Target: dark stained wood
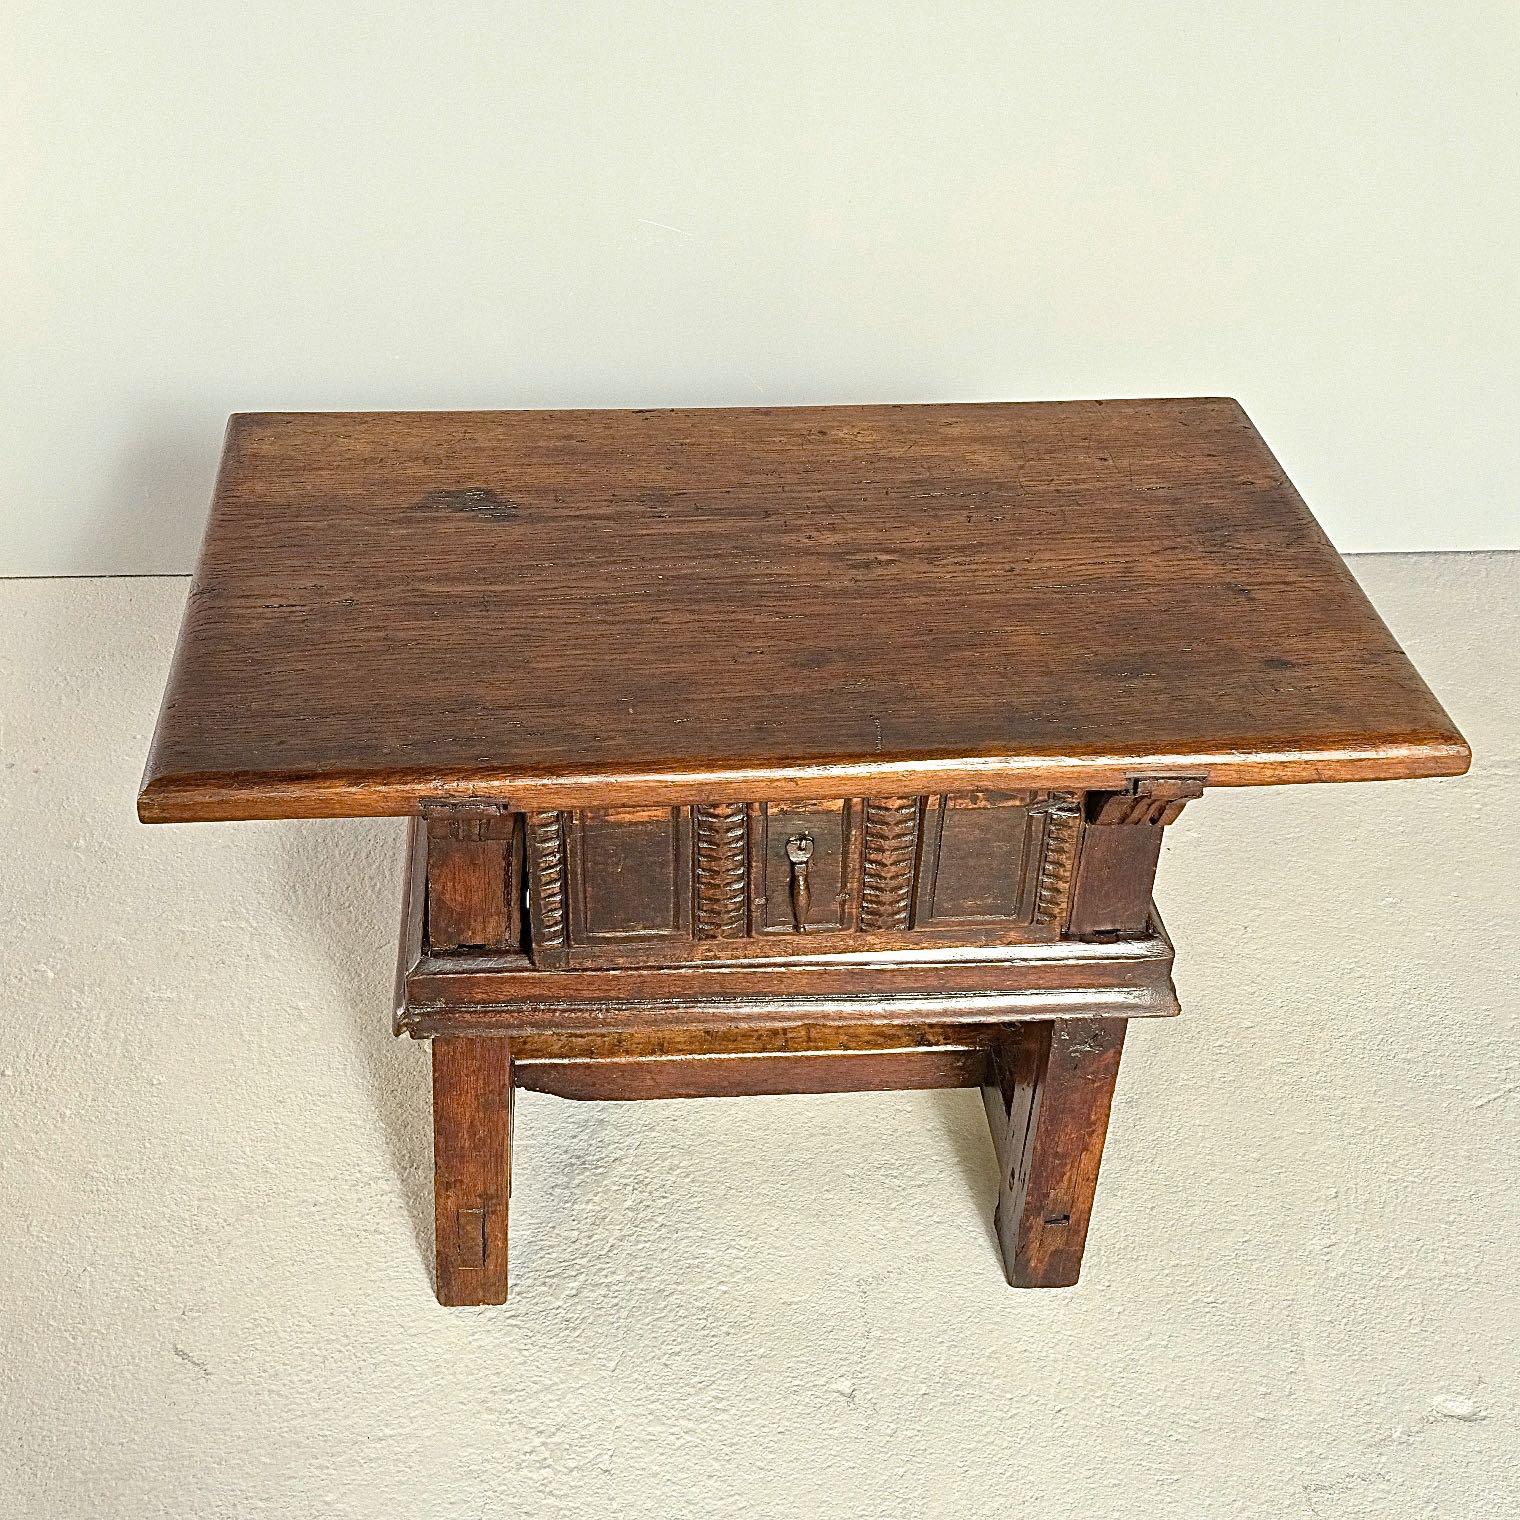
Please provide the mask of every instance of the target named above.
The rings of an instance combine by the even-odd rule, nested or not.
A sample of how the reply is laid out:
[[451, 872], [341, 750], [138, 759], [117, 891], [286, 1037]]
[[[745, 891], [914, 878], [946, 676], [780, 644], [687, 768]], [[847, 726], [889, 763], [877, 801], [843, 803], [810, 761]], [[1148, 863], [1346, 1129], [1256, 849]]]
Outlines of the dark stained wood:
[[1048, 801], [1040, 805], [1046, 816], [1040, 856], [1039, 879], [1035, 898], [1034, 927], [1058, 935], [1066, 931], [1070, 913], [1075, 868], [1082, 835], [1083, 800], [1080, 793], [1053, 793]]
[[436, 1293], [442, 1305], [500, 1304], [507, 1299], [508, 1204], [511, 1182], [512, 1077], [508, 1042], [491, 1038], [439, 1038], [432, 1042], [435, 1185]]
[[627, 953], [663, 960], [680, 958], [692, 935], [690, 901], [691, 878], [689, 809], [666, 807], [579, 810], [564, 817], [567, 887], [566, 959], [570, 965], [608, 963]]
[[674, 1025], [648, 1025], [632, 1030], [557, 1031], [513, 1037], [514, 1072], [520, 1064], [614, 1060], [624, 1062], [647, 1058], [874, 1053], [946, 1048], [989, 1051], [999, 1043], [1005, 1025], [919, 1022], [906, 1024], [791, 1024], [755, 1027], [685, 1027]]
[[[751, 998], [719, 997], [704, 1002], [646, 997], [624, 1002], [601, 1002], [585, 998], [497, 1003], [460, 1002], [451, 1004], [410, 1005], [400, 1019], [400, 1031], [423, 1039], [439, 1035], [507, 1034], [514, 1038], [584, 1032], [627, 1033], [646, 1027], [768, 1030], [801, 1021], [847, 1028], [872, 1020], [885, 1025], [951, 1022], [999, 1027], [1013, 1022], [1062, 1020], [1084, 1001], [1077, 992], [1015, 989], [1002, 991], [905, 994], [888, 998], [864, 994], [814, 995], [778, 993]], [[1159, 1018], [1175, 1016], [1179, 1009], [1168, 979], [1167, 987], [1093, 989], [1085, 996], [1092, 1008], [1114, 1017]]]
[[[594, 810], [517, 816], [479, 804], [435, 811], [413, 837], [411, 901], [446, 902], [451, 933], [423, 935], [409, 909], [397, 1029], [436, 1039], [435, 1082], [474, 1082], [598, 1100], [982, 1086], [1000, 1155], [999, 1236], [1011, 1282], [1050, 1287], [1076, 1280], [1126, 1018], [1176, 1012], [1168, 946], [1148, 904], [1162, 830], [1202, 788], [1192, 779], [1136, 778], [1123, 789], [1091, 794], [999, 793], [804, 804]], [[500, 1118], [487, 1111], [453, 1135], [439, 1127], [439, 1292], [443, 1302], [482, 1302], [505, 1290], [505, 1214], [489, 1202], [491, 1154], [500, 1152]], [[803, 831], [816, 843], [830, 934], [779, 932], [775, 949], [763, 954], [746, 933], [796, 909], [767, 901], [787, 857], [769, 846]], [[550, 956], [469, 943], [518, 920], [513, 896], [525, 883], [515, 841], [528, 836], [527, 889]], [[938, 916], [973, 939], [981, 922], [1015, 920], [1067, 938], [943, 946], [921, 938], [920, 918]], [[648, 940], [654, 964], [603, 963], [604, 941]], [[591, 950], [600, 958], [567, 971], [567, 958]], [[738, 958], [700, 960], [699, 947]], [[449, 1112], [442, 1085], [434, 1113]], [[473, 1168], [488, 1180], [456, 1181]]]
[[1017, 1025], [1008, 1031], [993, 1058], [991, 1080], [982, 1090], [1000, 1166], [1000, 1187], [995, 1223], [1009, 1283], [1019, 1287], [1061, 1287], [1078, 1282], [1125, 1031], [1123, 1018], [1072, 1018], [1053, 1023]]
[[694, 938], [728, 942], [745, 937], [749, 929], [749, 807], [740, 801], [692, 808], [694, 895]]
[[904, 930], [912, 926], [915, 889], [919, 870], [923, 801], [916, 797], [866, 799], [863, 809], [860, 903], [857, 919], [859, 928], [866, 931]]
[[1196, 776], [1213, 785], [1460, 773], [1470, 761], [1465, 743], [1390, 636], [1236, 402], [1211, 399], [1030, 404], [608, 412], [249, 414], [232, 419], [208, 531], [138, 807], [147, 821], [415, 812], [426, 800], [497, 799], [528, 811], [1030, 787], [1123, 788], [1131, 775]]
[[1040, 868], [1049, 797], [1039, 792], [1004, 793], [973, 792], [927, 798], [915, 922], [923, 926], [954, 927], [965, 937], [989, 925], [1032, 924], [1040, 885]]
[[1202, 795], [1202, 783], [1186, 779], [1143, 779], [1121, 791], [1089, 794], [1086, 804], [1087, 822], [1082, 831], [1068, 920], [1070, 933], [1081, 936], [1143, 931], [1151, 913], [1151, 895], [1160, 854], [1164, 827], [1176, 820], [1186, 802]]
[[1017, 946], [932, 960], [904, 953], [873, 958], [841, 957], [768, 966], [748, 963], [554, 972], [476, 958], [459, 966], [434, 958], [421, 962], [406, 980], [406, 1004], [398, 1018], [398, 1028], [422, 1037], [443, 1033], [510, 1033], [515, 1040], [528, 1034], [631, 1031], [643, 1028], [770, 1029], [797, 1024], [886, 1026], [941, 1022], [1000, 1024], [1019, 1019], [1052, 1019], [1100, 1009], [1118, 1017], [1165, 1017], [1177, 1013], [1170, 945], [1156, 924], [1152, 933], [1110, 942]]
[[514, 1082], [521, 1087], [574, 1099], [614, 1100], [978, 1087], [986, 1081], [988, 1053], [981, 1047], [940, 1046], [902, 1050], [793, 1052], [778, 1054], [708, 1055], [525, 1062], [514, 1065]]
[[531, 812], [525, 817], [527, 892], [531, 934], [532, 960], [541, 967], [564, 967], [569, 961], [569, 896], [572, 886], [567, 865], [567, 814], [552, 810]]
[[[850, 800], [831, 799], [757, 804], [751, 809], [751, 933], [791, 941], [800, 933], [810, 937], [856, 927], [860, 885], [860, 805]], [[805, 865], [796, 865], [788, 852], [791, 841], [808, 840], [808, 855]]]
[[457, 808], [430, 810], [427, 823], [428, 841], [426, 928], [427, 943], [432, 950], [483, 949], [518, 949], [521, 943], [522, 861], [521, 818], [498, 808]]

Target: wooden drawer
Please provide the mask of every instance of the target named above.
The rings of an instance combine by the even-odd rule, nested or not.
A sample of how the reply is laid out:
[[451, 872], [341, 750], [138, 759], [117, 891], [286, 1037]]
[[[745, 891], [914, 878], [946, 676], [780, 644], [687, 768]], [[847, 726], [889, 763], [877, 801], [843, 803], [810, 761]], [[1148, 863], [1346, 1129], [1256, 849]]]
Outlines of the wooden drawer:
[[539, 966], [614, 966], [962, 944], [996, 944], [1059, 936], [1066, 920], [1081, 814], [1080, 797], [1071, 793], [1004, 791], [906, 797], [626, 808], [528, 814], [524, 827], [527, 949]]

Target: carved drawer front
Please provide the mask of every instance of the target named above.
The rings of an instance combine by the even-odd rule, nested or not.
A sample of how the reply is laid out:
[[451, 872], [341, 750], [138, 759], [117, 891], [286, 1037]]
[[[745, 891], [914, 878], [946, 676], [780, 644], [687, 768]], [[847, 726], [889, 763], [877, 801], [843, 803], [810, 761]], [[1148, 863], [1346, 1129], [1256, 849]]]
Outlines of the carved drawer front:
[[543, 966], [666, 964], [687, 960], [951, 944], [984, 944], [1059, 936], [1067, 918], [1081, 804], [1075, 794], [1024, 791], [883, 798], [747, 803], [529, 814], [525, 832], [530, 953]]
[[[762, 804], [750, 808], [751, 934], [758, 936], [840, 931], [853, 928], [860, 866], [853, 849], [859, 803], [842, 801], [810, 803]], [[803, 898], [794, 890], [799, 866], [806, 864], [807, 891]], [[807, 841], [807, 861], [793, 861], [800, 841]]]

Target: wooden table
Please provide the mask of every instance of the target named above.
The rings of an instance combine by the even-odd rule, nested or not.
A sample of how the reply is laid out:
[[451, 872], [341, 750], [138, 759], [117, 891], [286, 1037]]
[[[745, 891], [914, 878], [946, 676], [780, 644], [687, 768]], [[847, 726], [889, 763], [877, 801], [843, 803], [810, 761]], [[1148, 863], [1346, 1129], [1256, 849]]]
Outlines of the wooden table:
[[1053, 1287], [1077, 1280], [1127, 1022], [1176, 1013], [1170, 946], [1150, 898], [1164, 828], [1208, 786], [1460, 774], [1470, 753], [1234, 401], [1197, 399], [1044, 404], [580, 412], [241, 415], [231, 420], [215, 501], [138, 807], [146, 822], [405, 814], [414, 820], [395, 1027], [432, 1042], [438, 1298], [452, 1305], [505, 1299], [513, 1089], [592, 1099], [981, 1086], [1002, 1171], [996, 1225], [1010, 1282]]

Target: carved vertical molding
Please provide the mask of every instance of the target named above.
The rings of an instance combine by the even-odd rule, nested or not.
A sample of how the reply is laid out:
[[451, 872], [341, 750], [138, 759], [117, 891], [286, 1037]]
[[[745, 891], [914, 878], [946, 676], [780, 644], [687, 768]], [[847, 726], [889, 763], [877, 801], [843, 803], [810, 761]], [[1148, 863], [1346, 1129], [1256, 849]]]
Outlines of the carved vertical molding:
[[863, 871], [861, 889], [860, 926], [862, 930], [907, 929], [911, 923], [914, 878], [919, 838], [919, 802], [917, 798], [867, 799], [864, 811]]
[[693, 807], [693, 827], [695, 890], [695, 929], [698, 939], [733, 939], [745, 936], [748, 892], [748, 839], [746, 803], [734, 802]]
[[529, 871], [529, 896], [535, 954], [564, 947], [566, 937], [565, 888], [565, 846], [562, 814], [555, 812], [536, 812], [527, 815]]
[[1045, 814], [1045, 827], [1034, 915], [1034, 923], [1064, 929], [1069, 909], [1081, 820], [1080, 798], [1074, 793], [1059, 793], [1054, 795], [1041, 809]]

